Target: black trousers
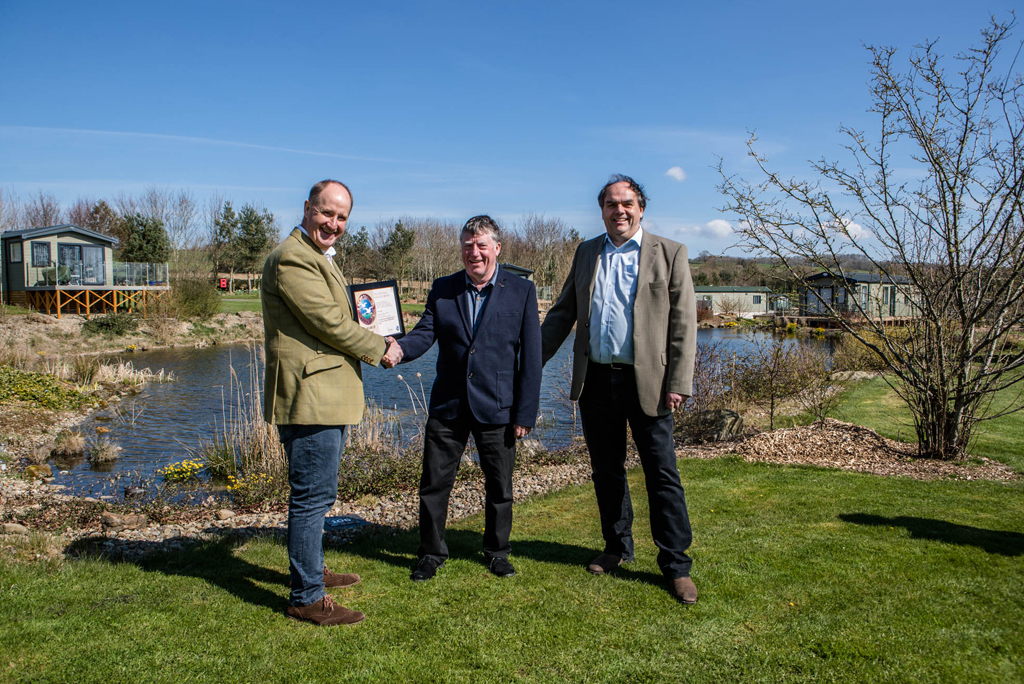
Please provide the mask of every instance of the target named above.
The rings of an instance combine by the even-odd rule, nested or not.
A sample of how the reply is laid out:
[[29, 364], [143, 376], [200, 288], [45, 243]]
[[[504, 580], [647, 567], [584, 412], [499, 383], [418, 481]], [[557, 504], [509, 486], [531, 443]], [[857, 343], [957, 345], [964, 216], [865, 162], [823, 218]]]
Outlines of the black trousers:
[[672, 415], [650, 417], [641, 409], [632, 366], [614, 367], [590, 362], [579, 403], [585, 439], [590, 453], [596, 497], [599, 509], [606, 553], [633, 560], [634, 544], [632, 533], [633, 512], [625, 469], [627, 422], [631, 429], [644, 472], [649, 504], [652, 535], [659, 552], [657, 562], [663, 573], [669, 579], [689, 576], [692, 560], [686, 553], [692, 541], [692, 534], [683, 490], [677, 468], [673, 436]]
[[426, 428], [422, 476], [419, 490], [420, 536], [421, 540], [418, 557], [430, 557], [443, 562], [449, 555], [444, 539], [450, 494], [470, 433], [474, 437], [485, 479], [485, 527], [483, 546], [485, 560], [507, 556], [510, 550], [513, 496], [512, 479], [515, 457], [515, 438], [513, 425], [491, 425], [479, 423], [471, 416], [460, 416], [450, 421], [429, 417]]

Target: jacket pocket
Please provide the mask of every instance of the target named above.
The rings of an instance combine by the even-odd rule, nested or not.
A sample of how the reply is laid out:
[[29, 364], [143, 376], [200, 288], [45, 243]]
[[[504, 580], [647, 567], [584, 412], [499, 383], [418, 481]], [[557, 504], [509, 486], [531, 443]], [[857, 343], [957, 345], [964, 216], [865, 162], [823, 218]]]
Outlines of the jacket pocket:
[[496, 396], [499, 410], [509, 408], [513, 405], [513, 387], [514, 371], [496, 371]]
[[304, 375], [308, 376], [321, 371], [339, 367], [345, 362], [344, 356], [339, 354], [334, 354], [328, 355], [324, 354], [317, 357], [306, 363], [304, 367]]

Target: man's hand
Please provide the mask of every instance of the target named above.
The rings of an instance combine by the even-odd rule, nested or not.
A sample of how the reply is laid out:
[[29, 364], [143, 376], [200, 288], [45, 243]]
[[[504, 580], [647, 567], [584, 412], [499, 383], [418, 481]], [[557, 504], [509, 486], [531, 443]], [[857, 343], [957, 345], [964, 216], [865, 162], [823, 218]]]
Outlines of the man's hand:
[[671, 392], [666, 392], [664, 399], [664, 402], [667, 408], [673, 411], [683, 406], [688, 398], [686, 395], [679, 394]]
[[521, 439], [528, 435], [532, 428], [524, 426], [518, 425], [514, 425], [515, 439]]
[[381, 361], [382, 365], [387, 368], [393, 368], [400, 363], [404, 355], [403, 351], [395, 339], [389, 336], [385, 338], [388, 345], [386, 352]]

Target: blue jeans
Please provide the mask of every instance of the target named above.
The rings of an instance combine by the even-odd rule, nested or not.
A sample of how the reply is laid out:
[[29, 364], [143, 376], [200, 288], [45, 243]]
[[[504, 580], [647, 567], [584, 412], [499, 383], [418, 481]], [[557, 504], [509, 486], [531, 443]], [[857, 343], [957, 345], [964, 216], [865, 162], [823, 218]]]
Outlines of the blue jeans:
[[336, 500], [339, 466], [347, 435], [346, 426], [296, 425], [279, 425], [278, 430], [288, 458], [290, 491], [288, 521], [288, 545], [291, 587], [289, 603], [296, 606], [310, 605], [322, 599], [325, 593], [323, 579], [324, 558], [322, 542], [324, 518]]

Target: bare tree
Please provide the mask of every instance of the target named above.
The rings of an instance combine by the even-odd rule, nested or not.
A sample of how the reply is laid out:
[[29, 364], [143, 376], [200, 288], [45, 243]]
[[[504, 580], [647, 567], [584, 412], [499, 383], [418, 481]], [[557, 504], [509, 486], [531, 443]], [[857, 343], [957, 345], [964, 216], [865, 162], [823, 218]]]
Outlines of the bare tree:
[[[748, 151], [765, 176], [755, 184], [723, 173], [720, 189], [729, 200], [725, 210], [738, 215], [742, 244], [758, 252], [774, 255], [797, 277], [799, 264], [810, 265], [841, 283], [848, 277], [841, 255], [858, 253], [884, 281], [908, 283], [918, 313], [906, 328], [892, 328], [863, 307], [858, 297], [844, 298], [859, 316], [845, 316], [832, 301], [825, 304], [831, 318], [880, 357], [889, 371], [887, 381], [912, 410], [921, 456], [949, 459], [965, 455], [978, 422], [1023, 408], [1019, 400], [1002, 411], [991, 410], [991, 397], [1023, 379], [1024, 349], [1015, 343], [1013, 329], [1024, 321], [1024, 120], [1021, 97], [1024, 83], [1012, 59], [1005, 71], [997, 71], [999, 50], [1009, 39], [1015, 20], [993, 21], [981, 33], [981, 44], [955, 56], [950, 72], [934, 41], [918, 46], [909, 58], [909, 69], [900, 72], [893, 47], [868, 47], [872, 58], [871, 109], [879, 124], [875, 136], [842, 126], [853, 163], [848, 167], [824, 159], [812, 164], [818, 182], [781, 178], [754, 149], [756, 139], [752, 136]], [[915, 163], [921, 181], [907, 181], [902, 169]]]
[[64, 212], [59, 201], [54, 195], [40, 191], [23, 207], [23, 223], [25, 228], [32, 228], [59, 225], [64, 221]]
[[19, 197], [13, 190], [0, 188], [0, 232], [6, 231], [15, 230], [20, 226], [22, 221], [21, 214], [21, 202]]
[[89, 221], [90, 215], [96, 203], [90, 198], [85, 198], [79, 197], [71, 206], [67, 211], [67, 219], [69, 223], [82, 227], [86, 227]]

